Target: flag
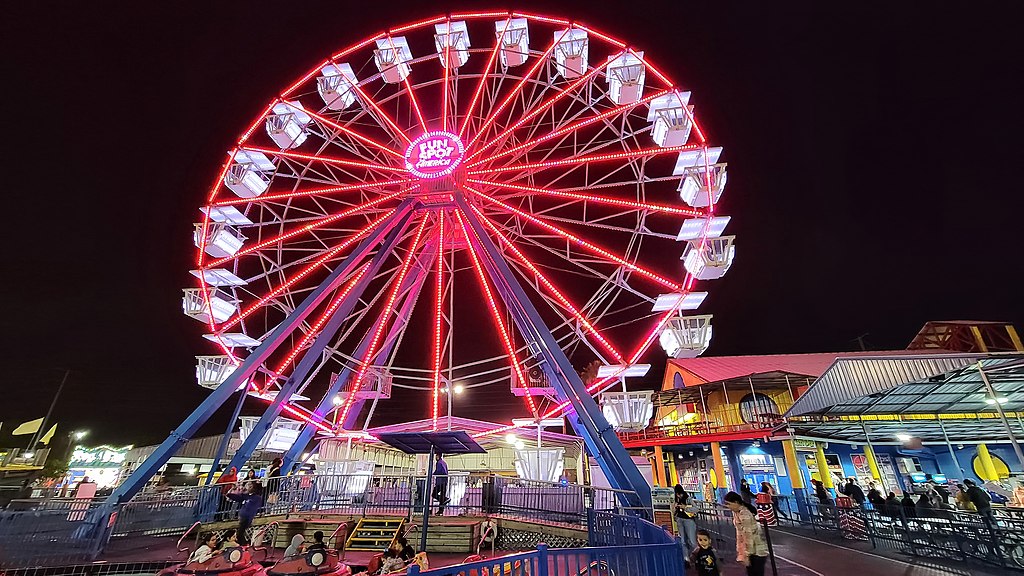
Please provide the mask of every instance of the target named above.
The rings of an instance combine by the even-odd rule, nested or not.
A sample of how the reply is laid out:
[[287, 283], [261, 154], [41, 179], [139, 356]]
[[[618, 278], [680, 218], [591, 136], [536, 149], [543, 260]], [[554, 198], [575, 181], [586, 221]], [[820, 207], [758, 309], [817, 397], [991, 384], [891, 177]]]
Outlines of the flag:
[[38, 418], [38, 419], [29, 421], [21, 424], [12, 432], [12, 435], [20, 435], [33, 434], [39, 431], [43, 422], [43, 418]]
[[44, 436], [40, 440], [41, 444], [47, 445], [52, 438], [55, 433], [58, 424], [54, 424]]

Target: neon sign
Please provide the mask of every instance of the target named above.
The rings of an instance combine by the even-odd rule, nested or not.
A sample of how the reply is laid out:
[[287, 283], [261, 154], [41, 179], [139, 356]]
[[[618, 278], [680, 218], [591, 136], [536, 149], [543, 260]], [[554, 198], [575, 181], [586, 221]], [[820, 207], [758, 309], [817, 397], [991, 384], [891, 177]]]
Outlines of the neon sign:
[[450, 175], [462, 161], [464, 153], [464, 146], [456, 135], [445, 131], [436, 131], [426, 133], [412, 141], [406, 152], [405, 159], [406, 169], [415, 176], [422, 179], [433, 179]]

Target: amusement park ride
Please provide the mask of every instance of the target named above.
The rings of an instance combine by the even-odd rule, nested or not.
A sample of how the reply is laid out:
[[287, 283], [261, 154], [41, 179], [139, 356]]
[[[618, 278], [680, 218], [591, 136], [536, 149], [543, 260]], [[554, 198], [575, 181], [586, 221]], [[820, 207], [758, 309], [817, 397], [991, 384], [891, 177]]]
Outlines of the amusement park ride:
[[[715, 211], [726, 182], [726, 167], [694, 116], [689, 94], [653, 65], [644, 53], [592, 28], [563, 19], [518, 13], [495, 12], [441, 16], [384, 31], [329, 57], [282, 91], [242, 134], [201, 207], [201, 220], [195, 227], [197, 286], [184, 290], [183, 311], [203, 324], [217, 355], [198, 356], [197, 380], [212, 393], [109, 498], [110, 505], [130, 499], [205, 422], [239, 390], [232, 426], [246, 398], [266, 406], [228, 465], [240, 468], [280, 416], [297, 421], [301, 429], [286, 456], [286, 468], [316, 439], [362, 434], [379, 402], [387, 402], [393, 387], [425, 393], [436, 429], [446, 385], [509, 385], [533, 423], [565, 414], [614, 487], [632, 492], [628, 507], [650, 507], [650, 489], [615, 434], [650, 411], [650, 392], [626, 392], [624, 379], [644, 375], [651, 365], [639, 363], [655, 340], [674, 357], [696, 356], [705, 350], [711, 337], [710, 315], [686, 316], [707, 297], [695, 283], [723, 277], [735, 257], [734, 237], [722, 235], [729, 219]], [[464, 341], [479, 349], [479, 333], [458, 329], [453, 321], [466, 298], [485, 302], [501, 350], [469, 360], [454, 361]], [[400, 352], [402, 342], [427, 342], [430, 356], [419, 364]], [[584, 383], [569, 357], [580, 367], [596, 359], [602, 364], [594, 380]], [[608, 397], [602, 412], [593, 396], [622, 382], [622, 390]], [[666, 267], [664, 254], [681, 254], [679, 263]], [[490, 434], [506, 433], [522, 423], [495, 428]]]

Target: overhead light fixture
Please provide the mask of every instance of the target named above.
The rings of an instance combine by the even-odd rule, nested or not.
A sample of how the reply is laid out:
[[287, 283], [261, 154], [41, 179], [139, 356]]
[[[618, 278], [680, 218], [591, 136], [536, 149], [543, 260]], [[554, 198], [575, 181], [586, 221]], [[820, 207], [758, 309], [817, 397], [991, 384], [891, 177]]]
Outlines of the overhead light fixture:
[[1005, 404], [1010, 400], [1006, 397], [998, 397], [996, 398], [986, 398], [985, 400], [986, 404], [990, 405], [994, 405], [998, 402], [1000, 404]]
[[904, 433], [898, 433], [895, 435], [898, 440], [902, 442], [907, 442], [911, 440], [912, 436], [908, 434]]
[[460, 384], [455, 384], [453, 388], [454, 393], [457, 394], [461, 394], [464, 390], [465, 389], [464, 385]]
[[340, 406], [343, 402], [343, 400], [340, 395], [335, 395], [332, 400], [333, 405], [338, 406]]
[[512, 444], [514, 445], [518, 440], [517, 436], [513, 433], [510, 433], [505, 436], [505, 439], [508, 444]]
[[525, 447], [525, 443], [521, 440], [517, 440], [514, 445], [515, 445], [515, 448], [521, 450]]

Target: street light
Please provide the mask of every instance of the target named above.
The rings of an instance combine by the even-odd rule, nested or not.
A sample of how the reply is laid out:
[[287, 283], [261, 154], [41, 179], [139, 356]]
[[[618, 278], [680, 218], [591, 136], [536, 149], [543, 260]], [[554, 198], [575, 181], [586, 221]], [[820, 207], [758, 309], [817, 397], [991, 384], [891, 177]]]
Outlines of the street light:
[[464, 384], [454, 384], [449, 380], [442, 377], [445, 385], [441, 390], [442, 393], [446, 394], [447, 398], [448, 414], [448, 429], [450, 432], [452, 425], [452, 399], [453, 395], [462, 394], [465, 389]]
[[80, 441], [90, 432], [87, 430], [79, 430], [81, 431], [77, 431], [73, 432], [73, 435], [76, 441]]

